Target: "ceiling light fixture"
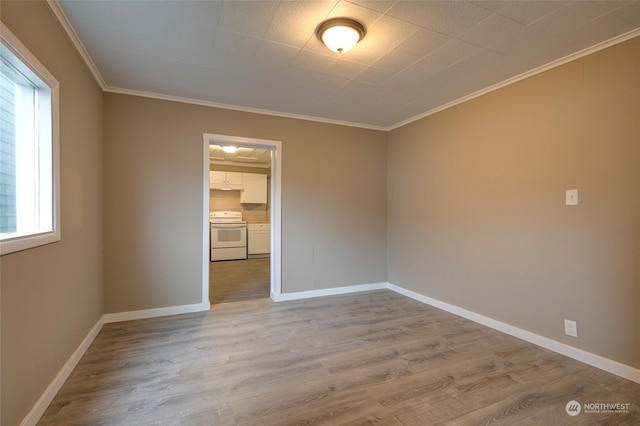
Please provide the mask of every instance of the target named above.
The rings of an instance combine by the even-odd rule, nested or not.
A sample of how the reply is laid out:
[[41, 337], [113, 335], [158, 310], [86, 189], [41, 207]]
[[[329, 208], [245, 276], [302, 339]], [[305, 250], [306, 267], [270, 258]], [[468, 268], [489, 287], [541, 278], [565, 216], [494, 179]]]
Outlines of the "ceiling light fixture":
[[342, 53], [346, 52], [353, 48], [358, 42], [364, 38], [365, 34], [365, 27], [359, 22], [349, 18], [333, 18], [323, 22], [317, 27], [316, 34], [319, 39], [331, 50], [335, 52]]
[[227, 153], [231, 154], [236, 152], [237, 148], [238, 147], [232, 146], [223, 146], [222, 148], [225, 153]]

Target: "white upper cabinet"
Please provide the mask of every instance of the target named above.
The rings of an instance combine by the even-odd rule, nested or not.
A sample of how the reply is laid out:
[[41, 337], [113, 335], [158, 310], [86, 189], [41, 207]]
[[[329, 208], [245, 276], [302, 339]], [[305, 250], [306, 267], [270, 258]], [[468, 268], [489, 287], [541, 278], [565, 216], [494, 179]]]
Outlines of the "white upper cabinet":
[[263, 174], [242, 173], [242, 181], [243, 189], [241, 193], [241, 203], [267, 204], [267, 175]]
[[243, 190], [243, 173], [234, 172], [210, 171], [210, 189], [220, 189]]

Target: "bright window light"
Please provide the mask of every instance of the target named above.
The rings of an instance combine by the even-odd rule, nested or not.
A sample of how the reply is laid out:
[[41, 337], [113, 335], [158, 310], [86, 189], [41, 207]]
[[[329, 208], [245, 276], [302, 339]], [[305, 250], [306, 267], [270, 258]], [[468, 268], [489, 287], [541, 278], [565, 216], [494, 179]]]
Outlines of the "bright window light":
[[8, 29], [2, 25], [0, 53], [0, 243], [2, 255], [60, 240], [58, 170], [57, 111], [58, 82]]

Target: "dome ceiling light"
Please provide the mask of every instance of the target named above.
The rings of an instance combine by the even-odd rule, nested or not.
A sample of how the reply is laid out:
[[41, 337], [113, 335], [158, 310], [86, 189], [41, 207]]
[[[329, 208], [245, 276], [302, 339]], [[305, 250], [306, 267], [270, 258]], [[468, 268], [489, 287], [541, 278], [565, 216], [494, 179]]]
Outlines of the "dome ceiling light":
[[364, 38], [365, 34], [365, 28], [360, 22], [347, 18], [332, 18], [323, 22], [317, 27], [316, 34], [319, 39], [331, 50], [338, 53], [343, 53], [348, 51], [354, 47], [358, 42]]

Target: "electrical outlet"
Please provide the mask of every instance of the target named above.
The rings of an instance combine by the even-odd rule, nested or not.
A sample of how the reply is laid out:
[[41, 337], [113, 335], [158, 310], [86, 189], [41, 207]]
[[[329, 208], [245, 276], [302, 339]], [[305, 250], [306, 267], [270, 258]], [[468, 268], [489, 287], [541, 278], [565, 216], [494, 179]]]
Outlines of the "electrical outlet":
[[565, 329], [565, 334], [572, 337], [577, 337], [577, 325], [576, 321], [573, 321], [565, 319], [564, 321]]

